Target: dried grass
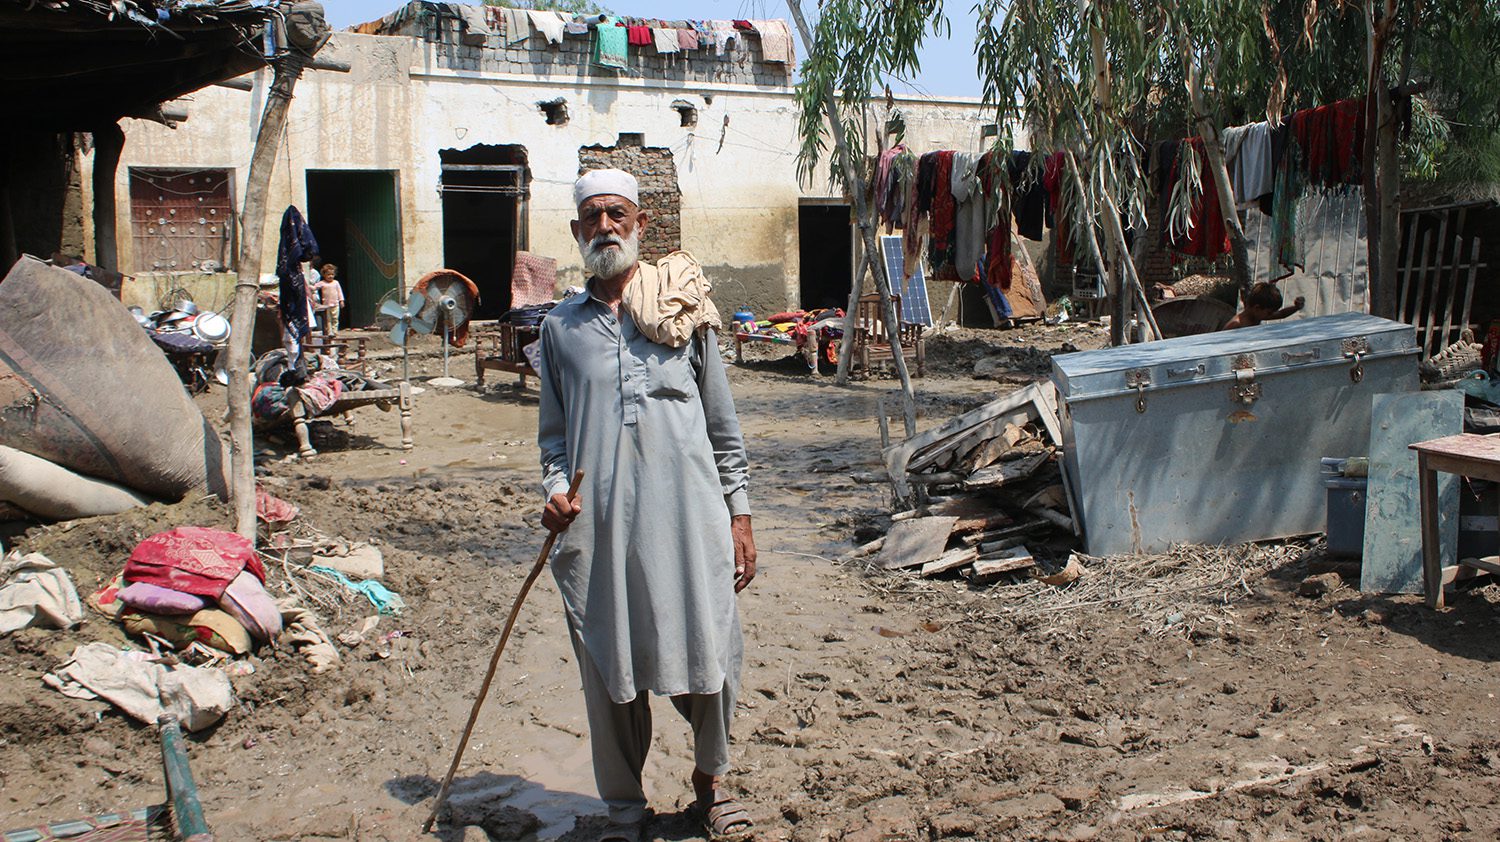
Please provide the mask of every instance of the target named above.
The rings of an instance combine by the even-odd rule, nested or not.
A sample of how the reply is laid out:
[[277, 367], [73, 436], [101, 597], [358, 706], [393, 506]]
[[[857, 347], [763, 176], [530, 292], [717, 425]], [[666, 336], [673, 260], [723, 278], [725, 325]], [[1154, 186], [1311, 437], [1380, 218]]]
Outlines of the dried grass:
[[[1290, 543], [1223, 546], [1179, 545], [1162, 554], [1101, 557], [1077, 556], [1086, 569], [1084, 575], [1066, 586], [1053, 586], [1019, 575], [969, 594], [962, 609], [974, 621], [1006, 619], [1031, 625], [1077, 625], [1091, 612], [1119, 611], [1141, 620], [1145, 633], [1156, 635], [1212, 630], [1216, 635], [1233, 622], [1234, 604], [1254, 593], [1253, 584], [1272, 570], [1302, 561], [1310, 551], [1308, 543]], [[891, 575], [864, 564], [869, 587], [884, 596], [925, 596], [929, 598], [953, 598], [952, 583], [923, 579], [913, 572]]]

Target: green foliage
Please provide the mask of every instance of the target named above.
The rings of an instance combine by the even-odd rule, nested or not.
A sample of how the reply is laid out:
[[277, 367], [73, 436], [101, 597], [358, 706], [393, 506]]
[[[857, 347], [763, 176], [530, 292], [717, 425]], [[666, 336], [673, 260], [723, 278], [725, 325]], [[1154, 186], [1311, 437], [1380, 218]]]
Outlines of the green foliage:
[[[884, 85], [886, 78], [910, 76], [920, 69], [918, 51], [927, 31], [939, 36], [950, 31], [940, 0], [891, 0], [874, 3], [863, 0], [827, 0], [820, 7], [813, 34], [813, 49], [801, 66], [801, 76], [795, 95], [800, 109], [798, 175], [806, 183], [827, 151], [828, 128], [825, 122], [824, 92], [836, 92], [839, 115], [826, 115], [826, 119], [841, 119], [852, 150], [861, 165], [870, 141], [867, 122], [863, 117], [867, 103]], [[841, 172], [838, 160], [830, 160], [830, 177], [835, 184], [852, 184], [852, 175]]]

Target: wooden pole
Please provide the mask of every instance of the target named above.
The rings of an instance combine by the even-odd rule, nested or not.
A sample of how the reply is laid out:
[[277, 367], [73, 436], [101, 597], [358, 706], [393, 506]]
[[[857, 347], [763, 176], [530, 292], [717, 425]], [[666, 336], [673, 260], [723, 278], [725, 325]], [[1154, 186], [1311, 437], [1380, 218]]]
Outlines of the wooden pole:
[[[523, 603], [547, 562], [559, 532], [549, 530], [539, 554], [521, 588], [508, 616], [475, 700], [452, 761], [443, 781], [433, 807], [422, 828], [424, 834], [430, 832], [447, 797], [483, 705]], [[579, 469], [574, 475], [567, 493], [567, 501], [575, 501], [585, 473]]]
[[[831, 86], [824, 86], [822, 97], [844, 176], [846, 192], [851, 194], [866, 255], [881, 300], [887, 339], [891, 346], [893, 363], [901, 385], [903, 416], [906, 437], [916, 435], [916, 420], [915, 399], [906, 363], [901, 351], [899, 315], [891, 297], [891, 287], [875, 234], [875, 224], [865, 200], [865, 183], [847, 141], [839, 107]], [[813, 39], [797, 0], [786, 0], [789, 10], [797, 26], [806, 50], [810, 55], [814, 49]]]
[[249, 365], [254, 328], [264, 234], [267, 214], [266, 196], [286, 123], [287, 113], [295, 85], [309, 59], [293, 50], [273, 62], [274, 76], [258, 131], [248, 174], [245, 199], [240, 219], [240, 246], [227, 361], [229, 375], [228, 410], [231, 439], [231, 486], [237, 533], [253, 542], [256, 536], [255, 488], [250, 404], [251, 392]]
[[91, 180], [93, 195], [94, 263], [107, 270], [119, 272], [118, 247], [116, 221], [116, 196], [115, 179], [124, 144], [123, 132], [117, 123], [110, 123], [96, 129], [93, 134], [95, 151]]

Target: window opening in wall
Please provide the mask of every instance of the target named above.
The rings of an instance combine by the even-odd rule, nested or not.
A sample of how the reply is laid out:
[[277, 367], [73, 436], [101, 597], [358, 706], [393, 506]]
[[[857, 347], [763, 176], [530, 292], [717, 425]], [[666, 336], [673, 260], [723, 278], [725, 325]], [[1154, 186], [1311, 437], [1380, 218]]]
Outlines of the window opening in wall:
[[799, 249], [800, 305], [805, 309], [846, 307], [853, 277], [854, 237], [850, 206], [838, 200], [802, 199], [799, 204]]
[[129, 178], [134, 272], [217, 272], [232, 269], [235, 217], [229, 169], [129, 168]]
[[617, 146], [622, 147], [644, 147], [645, 142], [644, 137], [644, 133], [620, 133], [617, 142]]
[[529, 247], [528, 212], [530, 174], [526, 147], [519, 145], [479, 145], [467, 149], [440, 149], [444, 265], [469, 277], [480, 289], [479, 305], [472, 319], [494, 319], [503, 316], [511, 306], [510, 286], [516, 251]]
[[682, 127], [696, 127], [698, 119], [698, 111], [696, 107], [690, 103], [684, 100], [677, 100], [673, 102], [671, 107], [679, 113]]
[[339, 313], [340, 327], [361, 327], [373, 324], [380, 297], [399, 286], [403, 275], [403, 257], [396, 172], [385, 170], [310, 170], [306, 172], [307, 220], [319, 244], [321, 260], [337, 265], [337, 277], [343, 289], [345, 303]]
[[565, 125], [570, 120], [566, 100], [560, 97], [549, 101], [538, 102], [538, 107], [545, 116], [547, 125]]

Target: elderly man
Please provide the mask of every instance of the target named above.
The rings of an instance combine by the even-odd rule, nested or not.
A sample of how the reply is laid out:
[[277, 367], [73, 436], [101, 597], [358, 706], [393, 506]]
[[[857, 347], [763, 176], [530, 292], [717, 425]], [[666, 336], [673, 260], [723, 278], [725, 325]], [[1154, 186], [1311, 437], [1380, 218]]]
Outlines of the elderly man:
[[[735, 595], [755, 576], [755, 553], [747, 494], [746, 452], [713, 329], [718, 322], [706, 281], [690, 255], [677, 251], [654, 266], [638, 262], [639, 242], [649, 217], [639, 206], [637, 180], [621, 170], [595, 170], [581, 176], [573, 189], [578, 218], [571, 223], [589, 277], [586, 291], [554, 307], [541, 326], [539, 442], [545, 495], [544, 525], [566, 531], [552, 560], [581, 673], [598, 791], [610, 810], [611, 827], [604, 839], [633, 841], [643, 834], [646, 817], [642, 773], [651, 737], [650, 693], [666, 696], [691, 725], [695, 743], [695, 805], [712, 837], [745, 836], [752, 824], [746, 811], [718, 785], [729, 768], [728, 739], [743, 653]], [[586, 473], [578, 499], [566, 499], [570, 475], [579, 469]]]

